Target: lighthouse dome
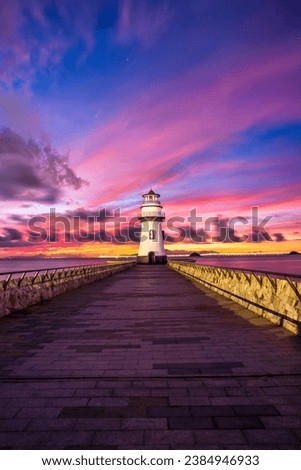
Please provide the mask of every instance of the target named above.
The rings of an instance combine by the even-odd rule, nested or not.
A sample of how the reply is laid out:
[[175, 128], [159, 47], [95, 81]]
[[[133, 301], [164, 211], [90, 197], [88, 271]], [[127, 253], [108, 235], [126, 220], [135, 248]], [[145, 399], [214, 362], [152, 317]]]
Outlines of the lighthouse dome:
[[150, 189], [148, 193], [143, 194], [143, 198], [146, 198], [148, 196], [155, 196], [157, 198], [161, 197], [160, 196], [160, 194], [156, 193], [151, 189]]
[[148, 193], [143, 194], [144, 201], [143, 202], [141, 206], [143, 216], [144, 214], [145, 216], [145, 211], [149, 211], [149, 210], [153, 211], [157, 211], [157, 215], [160, 215], [160, 209], [162, 208], [160, 200], [159, 201], [160, 194], [156, 193], [151, 189], [150, 189]]

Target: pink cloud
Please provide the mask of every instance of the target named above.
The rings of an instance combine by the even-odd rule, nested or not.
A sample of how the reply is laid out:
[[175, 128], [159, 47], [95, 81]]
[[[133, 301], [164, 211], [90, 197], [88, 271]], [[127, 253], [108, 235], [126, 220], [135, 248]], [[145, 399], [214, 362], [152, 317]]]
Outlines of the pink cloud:
[[[46, 67], [50, 68], [60, 62], [68, 49], [79, 39], [83, 42], [85, 49], [82, 55], [86, 55], [93, 49], [95, 42], [94, 32], [97, 20], [97, 13], [100, 5], [95, 2], [83, 2], [79, 0], [55, 0], [51, 1], [27, 0], [26, 4], [18, 0], [11, 0], [6, 3], [0, 2], [1, 27], [0, 32], [0, 50], [3, 56], [0, 78], [7, 86], [16, 78], [20, 78], [30, 84], [38, 68]], [[43, 31], [43, 37], [47, 36], [47, 41], [32, 34], [24, 35], [24, 28], [28, 28], [26, 13], [30, 14], [34, 21], [37, 28]], [[45, 12], [46, 6], [55, 6], [57, 10], [64, 27], [54, 29], [50, 19]], [[34, 52], [35, 62], [33, 63], [32, 56]]]
[[136, 40], [144, 47], [148, 47], [151, 45], [162, 35], [170, 21], [172, 15], [171, 10], [167, 1], [163, 0], [155, 5], [146, 0], [139, 0], [139, 2], [131, 0], [121, 0], [120, 5], [120, 12], [117, 30], [117, 35], [119, 42], [126, 43]]
[[200, 175], [211, 167], [222, 175], [226, 171], [237, 168], [239, 164], [237, 160], [229, 163], [223, 163], [218, 160], [223, 152], [240, 139], [240, 134], [255, 126], [272, 125], [301, 118], [300, 97], [296, 76], [296, 72], [300, 66], [299, 53], [296, 47], [288, 54], [285, 46], [276, 53], [272, 50], [266, 50], [251, 63], [243, 59], [230, 71], [226, 63], [215, 61], [198, 67], [167, 82], [159, 84], [141, 95], [129, 100], [128, 104], [109, 122], [89, 135], [86, 140], [86, 153], [90, 156], [78, 166], [78, 171], [91, 181], [91, 193], [95, 195], [90, 205], [104, 200], [115, 201], [125, 196], [129, 191], [147, 187], [155, 182], [161, 185], [171, 181], [176, 182], [183, 174], [169, 174], [168, 170], [174, 165], [182, 162], [185, 157], [216, 147], [216, 158], [196, 161], [183, 171], [193, 173], [197, 171]]
[[6, 123], [6, 125], [22, 135], [30, 136], [32, 138], [40, 138], [45, 137], [45, 132], [42, 118], [37, 106], [34, 106], [30, 98], [29, 93], [25, 92], [21, 93], [14, 93], [10, 91], [0, 95], [0, 120]]

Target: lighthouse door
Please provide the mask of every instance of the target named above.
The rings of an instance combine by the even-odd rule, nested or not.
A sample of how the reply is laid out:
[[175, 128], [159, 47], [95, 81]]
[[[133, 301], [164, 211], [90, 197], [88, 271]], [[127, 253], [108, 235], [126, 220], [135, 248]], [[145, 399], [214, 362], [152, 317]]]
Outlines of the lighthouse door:
[[148, 253], [148, 263], [151, 264], [155, 264], [156, 262], [155, 256], [155, 252], [152, 251]]

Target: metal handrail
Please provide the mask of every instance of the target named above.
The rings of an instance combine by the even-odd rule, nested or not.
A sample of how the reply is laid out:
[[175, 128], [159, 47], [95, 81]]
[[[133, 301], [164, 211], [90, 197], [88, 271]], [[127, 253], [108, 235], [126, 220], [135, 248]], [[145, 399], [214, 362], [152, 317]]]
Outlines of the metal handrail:
[[[247, 272], [253, 274], [263, 274], [267, 276], [280, 276], [286, 278], [294, 278], [301, 279], [301, 275], [297, 274], [273, 272], [274, 271], [268, 271], [253, 269], [244, 268], [228, 267], [219, 265], [195, 264], [192, 266], [197, 267], [201, 267], [221, 269], [232, 271], [238, 271], [243, 273]], [[176, 262], [178, 261], [173, 261]]]
[[[49, 268], [44, 267], [46, 268], [28, 270], [12, 271], [4, 272], [0, 272], [0, 276], [4, 275], [29, 273], [34, 272], [34, 273], [39, 272], [43, 272], [48, 271], [65, 269], [80, 268], [100, 267], [106, 267], [109, 265], [103, 264], [93, 264], [91, 265], [80, 265], [68, 266], [64, 266]], [[125, 263], [127, 262], [126, 260]]]
[[[59, 279], [64, 275], [69, 278], [69, 274], [72, 273], [76, 275], [80, 272], [85, 273], [90, 270], [90, 272], [95, 272], [107, 270], [115, 266], [119, 266], [122, 264], [126, 264], [131, 262], [125, 261], [116, 263], [116, 265], [112, 264], [109, 265], [105, 264], [100, 264], [80, 265], [59, 267], [36, 269], [5, 272], [0, 273], [0, 280], [3, 284], [5, 290], [11, 281], [18, 281], [19, 288], [20, 287], [24, 278], [29, 277], [32, 272], [33, 274], [33, 283], [35, 283], [36, 279], [41, 274], [43, 278], [42, 282], [46, 282], [47, 277], [49, 281], [53, 279], [56, 274], [59, 273]], [[20, 276], [13, 277], [13, 275], [18, 275]]]

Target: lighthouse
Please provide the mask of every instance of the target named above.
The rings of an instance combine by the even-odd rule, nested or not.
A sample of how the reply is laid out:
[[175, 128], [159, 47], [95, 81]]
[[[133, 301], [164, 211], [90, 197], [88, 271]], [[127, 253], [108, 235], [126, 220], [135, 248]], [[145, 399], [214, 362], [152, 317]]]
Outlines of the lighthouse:
[[141, 212], [138, 219], [141, 221], [141, 226], [140, 245], [137, 260], [137, 264], [167, 264], [167, 259], [164, 247], [164, 235], [162, 229], [162, 223], [165, 219], [165, 215], [162, 211], [162, 206], [159, 199], [160, 195], [156, 193], [150, 188], [150, 191], [142, 196], [144, 200], [141, 206]]

